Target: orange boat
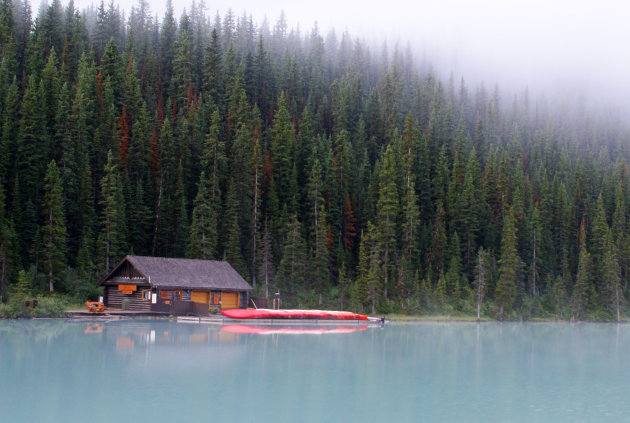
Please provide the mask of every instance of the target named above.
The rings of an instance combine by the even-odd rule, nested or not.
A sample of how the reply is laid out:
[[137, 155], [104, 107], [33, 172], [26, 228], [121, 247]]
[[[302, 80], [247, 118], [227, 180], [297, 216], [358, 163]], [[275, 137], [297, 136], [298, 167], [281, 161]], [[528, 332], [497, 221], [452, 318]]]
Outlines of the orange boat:
[[98, 313], [102, 312], [108, 308], [101, 302], [94, 301], [90, 302], [89, 301], [85, 303], [87, 308], [89, 312], [98, 312]]

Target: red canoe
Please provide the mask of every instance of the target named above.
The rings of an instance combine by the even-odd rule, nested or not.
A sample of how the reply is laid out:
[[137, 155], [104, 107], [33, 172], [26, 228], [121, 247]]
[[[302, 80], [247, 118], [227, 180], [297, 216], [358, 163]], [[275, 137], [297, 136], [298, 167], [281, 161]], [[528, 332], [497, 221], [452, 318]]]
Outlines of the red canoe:
[[262, 309], [233, 309], [220, 312], [225, 316], [237, 319], [305, 319], [346, 320], [369, 320], [367, 316], [345, 311], [308, 310], [284, 310]]

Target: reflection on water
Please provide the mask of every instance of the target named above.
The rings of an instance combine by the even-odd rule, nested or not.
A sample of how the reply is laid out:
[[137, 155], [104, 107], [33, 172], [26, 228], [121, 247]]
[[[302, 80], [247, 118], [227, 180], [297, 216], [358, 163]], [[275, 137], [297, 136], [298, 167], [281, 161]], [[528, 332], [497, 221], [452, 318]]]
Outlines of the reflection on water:
[[102, 333], [105, 328], [105, 325], [101, 323], [93, 322], [91, 323], [87, 323], [84, 332], [86, 334], [95, 334]]
[[231, 324], [221, 326], [221, 332], [226, 332], [238, 334], [280, 335], [313, 335], [336, 334], [344, 334], [366, 330], [368, 325], [358, 325], [347, 326], [341, 325], [337, 326], [303, 327], [295, 327], [294, 325], [283, 327], [280, 325], [271, 326], [245, 325]]
[[115, 322], [86, 322], [83, 334], [104, 334], [106, 340], [114, 340], [115, 350], [120, 351], [134, 350], [136, 346], [161, 345], [209, 345], [215, 343], [224, 344], [236, 344], [240, 341], [238, 335], [308, 335], [346, 334], [368, 330], [368, 325], [328, 325], [324, 326], [294, 325], [284, 326], [280, 324], [269, 326], [237, 324], [222, 325], [187, 324], [177, 326], [177, 330], [155, 329], [160, 327], [160, 323], [153, 321], [140, 322], [122, 321]]
[[92, 321], [21, 320], [0, 322], [0, 417], [6, 422], [78, 422], [90, 417], [89, 422], [171, 421], [344, 422], [445, 422], [509, 421], [513, 422], [622, 421], [630, 414], [630, 404], [626, 399], [630, 369], [630, 326], [609, 324], [433, 323], [388, 325], [384, 328], [362, 327], [256, 327], [240, 325], [221, 326], [160, 321]]

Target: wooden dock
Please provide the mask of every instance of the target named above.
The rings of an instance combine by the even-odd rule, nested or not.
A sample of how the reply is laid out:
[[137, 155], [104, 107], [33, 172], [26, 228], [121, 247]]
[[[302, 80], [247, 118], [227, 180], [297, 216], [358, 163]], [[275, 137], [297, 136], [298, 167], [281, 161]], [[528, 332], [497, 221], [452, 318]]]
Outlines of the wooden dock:
[[136, 311], [124, 310], [108, 309], [102, 312], [90, 312], [84, 308], [79, 310], [70, 310], [65, 313], [67, 318], [80, 319], [107, 319], [112, 320], [128, 318], [169, 318], [170, 314], [163, 312]]
[[384, 319], [378, 318], [369, 318], [369, 320], [348, 320], [326, 319], [237, 319], [226, 317], [220, 314], [207, 316], [173, 316], [168, 313], [162, 312], [131, 311], [127, 310], [115, 310], [109, 309], [100, 313], [90, 312], [85, 309], [71, 310], [66, 312], [66, 318], [77, 319], [120, 320], [137, 318], [144, 319], [163, 319], [176, 318], [176, 322], [189, 323], [198, 323], [218, 325], [231, 325], [236, 324], [270, 326], [364, 326], [382, 326], [386, 323]]

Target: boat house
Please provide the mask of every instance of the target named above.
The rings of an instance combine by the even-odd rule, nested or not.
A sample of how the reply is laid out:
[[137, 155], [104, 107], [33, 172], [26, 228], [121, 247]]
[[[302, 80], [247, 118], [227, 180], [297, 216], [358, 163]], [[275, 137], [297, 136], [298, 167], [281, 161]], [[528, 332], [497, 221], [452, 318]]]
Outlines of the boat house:
[[207, 314], [210, 306], [221, 310], [247, 307], [252, 288], [233, 268], [228, 262], [221, 261], [135, 256], [128, 255], [100, 282], [104, 289], [104, 302], [107, 307], [132, 311], [151, 312], [167, 312], [173, 314]]

